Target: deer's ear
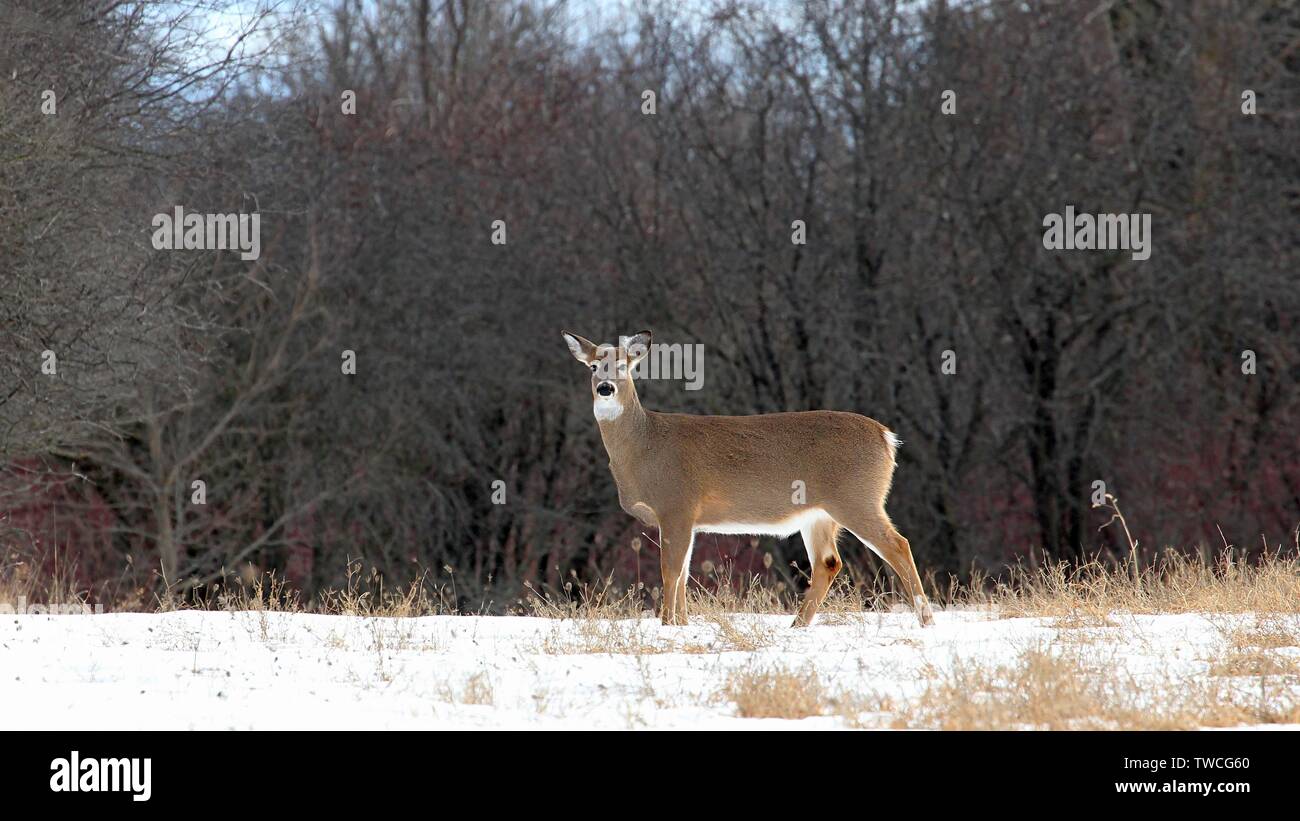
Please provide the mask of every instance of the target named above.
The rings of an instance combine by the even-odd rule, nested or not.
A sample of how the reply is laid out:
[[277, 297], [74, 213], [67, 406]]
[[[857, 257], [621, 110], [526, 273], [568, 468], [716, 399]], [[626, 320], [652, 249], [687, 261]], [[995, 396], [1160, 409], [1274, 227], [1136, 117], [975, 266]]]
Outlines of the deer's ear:
[[643, 358], [649, 351], [651, 343], [651, 331], [645, 330], [630, 336], [620, 336], [620, 346], [627, 354], [630, 361], [634, 363]]
[[587, 365], [592, 364], [597, 358], [596, 354], [597, 346], [583, 337], [563, 331], [562, 334], [571, 352], [575, 358]]

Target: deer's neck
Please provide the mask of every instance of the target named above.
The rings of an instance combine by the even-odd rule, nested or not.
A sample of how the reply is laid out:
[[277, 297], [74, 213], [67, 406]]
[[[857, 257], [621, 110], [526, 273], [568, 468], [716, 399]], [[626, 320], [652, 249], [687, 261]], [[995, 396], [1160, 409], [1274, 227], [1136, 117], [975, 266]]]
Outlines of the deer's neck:
[[622, 412], [613, 418], [598, 419], [598, 427], [611, 464], [618, 466], [629, 464], [636, 456], [648, 446], [649, 432], [649, 419], [633, 388], [628, 392]]

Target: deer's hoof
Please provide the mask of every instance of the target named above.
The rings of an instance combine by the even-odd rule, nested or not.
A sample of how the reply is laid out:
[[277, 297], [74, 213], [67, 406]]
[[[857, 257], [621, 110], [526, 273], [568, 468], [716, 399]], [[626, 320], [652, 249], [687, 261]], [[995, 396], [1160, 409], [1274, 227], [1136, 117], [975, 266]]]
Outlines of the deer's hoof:
[[918, 602], [917, 612], [918, 618], [922, 627], [932, 626], [934, 623], [934, 617], [930, 605], [924, 601]]

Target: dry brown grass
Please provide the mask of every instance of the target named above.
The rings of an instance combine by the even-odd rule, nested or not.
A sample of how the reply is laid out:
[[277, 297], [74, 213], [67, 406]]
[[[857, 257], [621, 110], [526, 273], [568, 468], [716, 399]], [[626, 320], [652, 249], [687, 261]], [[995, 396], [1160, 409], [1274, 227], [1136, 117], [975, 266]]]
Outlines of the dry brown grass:
[[778, 666], [765, 668], [752, 666], [729, 673], [720, 694], [722, 698], [735, 704], [737, 715], [744, 718], [766, 718], [801, 719], [825, 714], [831, 700], [814, 668], [810, 666], [795, 671]]
[[696, 583], [688, 586], [688, 606], [691, 616], [700, 616], [711, 621], [721, 614], [734, 613], [776, 614], [792, 613], [798, 597], [783, 580], [769, 586], [757, 575], [737, 578], [732, 567], [728, 563], [717, 567], [711, 567], [707, 574], [708, 588]]
[[[605, 576], [590, 584], [573, 578], [560, 589], [541, 589], [528, 585], [524, 614], [557, 619], [630, 619], [655, 617], [660, 592], [658, 587], [640, 583], [621, 588], [614, 585], [612, 577]], [[712, 566], [697, 568], [702, 575], [694, 575], [687, 591], [689, 613], [692, 619], [714, 621], [719, 615], [739, 613], [793, 615], [801, 599], [801, 593], [779, 580], [770, 585], [757, 575], [737, 577], [730, 565]], [[885, 584], [867, 590], [853, 585], [843, 575], [833, 587], [819, 612], [822, 623], [834, 623], [849, 613], [858, 614], [892, 596]]]
[[1270, 556], [1257, 563], [1238, 562], [1229, 550], [1214, 561], [1169, 551], [1156, 563], [1142, 569], [1136, 580], [1126, 567], [1112, 567], [1095, 562], [1077, 568], [1057, 563], [1034, 569], [1014, 568], [1006, 581], [958, 594], [958, 604], [989, 606], [1005, 617], [1044, 616], [1101, 622], [1111, 613], [1259, 613], [1300, 614], [1300, 560], [1294, 556]]
[[1086, 656], [1076, 648], [1057, 645], [1027, 649], [1011, 664], [988, 664], [962, 660], [943, 670], [929, 668], [925, 694], [895, 713], [895, 727], [959, 730], [1049, 729], [1056, 730], [1134, 729], [1159, 730], [1300, 722], [1300, 699], [1293, 681], [1268, 669], [1246, 674], [1253, 677], [1243, 682], [1220, 678], [1192, 677], [1182, 680], [1134, 677], [1109, 659]]
[[[950, 607], [987, 608], [1004, 617], [1053, 617], [1061, 630], [1115, 626], [1111, 614], [1220, 613], [1300, 614], [1300, 555], [1271, 554], [1251, 563], [1240, 561], [1230, 549], [1213, 559], [1170, 551], [1136, 572], [1129, 562], [1109, 565], [1096, 561], [1077, 567], [1061, 563], [1011, 568], [1000, 582], [976, 576], [968, 586], [952, 586], [940, 592], [932, 588], [934, 601]], [[691, 617], [715, 622], [719, 615], [737, 613], [794, 614], [802, 594], [781, 582], [769, 587], [758, 576], [736, 579], [727, 567], [709, 569], [709, 589], [695, 583], [687, 590]], [[617, 589], [608, 577], [594, 586], [571, 582], [564, 591], [531, 591], [530, 614], [558, 618], [628, 619], [655, 616], [643, 585]], [[868, 611], [910, 606], [894, 591], [894, 580], [887, 574], [837, 579], [818, 614], [820, 624], [844, 624]]]
[[663, 634], [653, 627], [649, 631], [639, 619], [609, 620], [591, 617], [572, 620], [572, 624], [560, 625], [542, 640], [538, 651], [547, 654], [609, 654], [638, 656], [668, 654], [713, 654], [723, 652], [752, 652], [771, 645], [775, 640], [772, 628], [767, 625], [744, 619], [719, 611], [707, 617], [715, 628], [715, 637], [710, 641], [686, 640]]
[[36, 612], [48, 612], [52, 609], [62, 612], [94, 612], [89, 602], [89, 592], [79, 587], [76, 580], [76, 567], [60, 560], [57, 551], [51, 554], [22, 553], [11, 549], [4, 552], [0, 562], [0, 604], [15, 611], [22, 609], [30, 612], [33, 604], [45, 608]]
[[363, 581], [360, 563], [349, 563], [348, 581], [344, 589], [323, 591], [308, 607], [310, 611], [338, 615], [347, 615], [375, 617], [410, 617], [458, 614], [455, 599], [445, 586], [430, 584], [424, 572], [405, 585], [392, 588], [387, 587], [382, 574], [373, 569]]
[[1269, 649], [1300, 646], [1300, 634], [1276, 614], [1257, 615], [1250, 623], [1230, 625], [1222, 630], [1232, 647], [1241, 648], [1251, 647]]
[[[1215, 558], [1169, 551], [1134, 574], [1132, 564], [1094, 562], [1078, 567], [1062, 564], [1012, 568], [997, 582], [977, 576], [967, 585], [937, 590], [931, 582], [932, 601], [947, 607], [986, 608], [1004, 617], [1052, 617], [1061, 629], [1109, 626], [1111, 614], [1206, 613], [1300, 614], [1300, 548], [1285, 556], [1275, 552], [1248, 564], [1229, 548]], [[180, 609], [286, 612], [398, 617], [461, 614], [453, 584], [433, 583], [424, 572], [403, 586], [390, 587], [378, 571], [363, 572], [361, 563], [353, 561], [343, 588], [321, 591], [308, 600], [273, 573], [260, 573], [247, 568], [203, 589], [201, 596], [175, 587], [156, 595], [140, 590], [116, 590], [109, 599], [93, 601], [109, 611], [166, 611]], [[617, 587], [611, 575], [586, 583], [574, 576], [559, 589], [527, 587], [525, 597], [506, 612], [559, 619], [633, 619], [654, 617], [658, 588], [643, 583]], [[727, 565], [709, 568], [688, 587], [691, 618], [714, 623], [720, 615], [738, 613], [793, 615], [803, 594], [783, 581], [766, 582], [757, 575], [737, 579]], [[77, 589], [70, 567], [21, 559], [11, 552], [0, 566], [0, 601], [81, 605], [91, 600], [88, 591]], [[909, 606], [895, 591], [896, 582], [888, 571], [851, 578], [852, 569], [837, 579], [819, 613], [819, 624], [845, 624], [864, 613]], [[485, 601], [474, 612], [501, 612], [502, 608]]]
[[720, 611], [711, 614], [710, 619], [715, 626], [720, 645], [717, 650], [739, 652], [752, 652], [771, 645], [775, 639], [772, 629], [768, 626], [755, 621], [738, 619]]
[[824, 683], [815, 669], [810, 665], [797, 669], [791, 669], [778, 665], [768, 667], [753, 663], [747, 667], [731, 671], [717, 695], [718, 700], [734, 704], [737, 716], [745, 718], [777, 718], [795, 720], [818, 716], [836, 716], [842, 719], [846, 726], [859, 728], [879, 726], [896, 709], [893, 700], [875, 693], [838, 692]]
[[451, 700], [462, 704], [475, 705], [492, 705], [494, 701], [494, 688], [486, 672], [480, 672], [468, 679], [458, 695]]
[[678, 641], [643, 631], [639, 622], [635, 620], [612, 621], [593, 618], [576, 619], [573, 629], [561, 625], [543, 639], [539, 648], [540, 652], [553, 655], [609, 654], [638, 656], [671, 653], [699, 654], [716, 652], [719, 648], [698, 642]]
[[1259, 650], [1244, 650], [1233, 649], [1219, 657], [1210, 661], [1209, 674], [1213, 676], [1236, 677], [1252, 677], [1281, 676], [1300, 677], [1300, 663], [1297, 659]]
[[348, 563], [347, 580], [343, 588], [322, 591], [310, 600], [304, 600], [300, 592], [274, 573], [258, 573], [249, 568], [238, 574], [230, 574], [222, 581], [205, 588], [203, 595], [184, 594], [177, 585], [158, 595], [156, 610], [160, 612], [189, 609], [235, 612], [249, 611], [307, 613], [385, 618], [398, 618], [458, 614], [454, 598], [445, 586], [431, 584], [424, 572], [403, 586], [389, 587], [381, 573], [372, 568], [368, 574], [363, 573], [361, 562]]
[[562, 590], [536, 588], [531, 583], [525, 582], [527, 596], [522, 614], [538, 617], [560, 619], [604, 619], [608, 620], [644, 618], [647, 614], [643, 584], [636, 584], [623, 588], [615, 587], [612, 575], [599, 578], [593, 584], [574, 579], [565, 583]]
[[904, 708], [897, 716], [895, 726], [941, 729], [1018, 729], [1030, 727], [1053, 729], [1076, 729], [1098, 720], [1103, 712], [1102, 695], [1085, 676], [1080, 676], [1078, 666], [1046, 651], [1034, 650], [1022, 654], [1013, 665], [988, 666], [974, 661], [956, 661], [950, 669], [927, 668], [928, 688], [917, 702]]
[[1106, 614], [1084, 613], [1076, 611], [1055, 618], [1050, 625], [1053, 629], [1074, 631], [1116, 627], [1116, 623]]
[[1276, 614], [1255, 615], [1250, 621], [1214, 619], [1224, 639], [1224, 649], [1220, 655], [1210, 660], [1210, 675], [1228, 677], [1255, 677], [1280, 676], [1300, 680], [1300, 656], [1275, 652], [1284, 648], [1294, 648], [1300, 645], [1300, 636], [1288, 621]]

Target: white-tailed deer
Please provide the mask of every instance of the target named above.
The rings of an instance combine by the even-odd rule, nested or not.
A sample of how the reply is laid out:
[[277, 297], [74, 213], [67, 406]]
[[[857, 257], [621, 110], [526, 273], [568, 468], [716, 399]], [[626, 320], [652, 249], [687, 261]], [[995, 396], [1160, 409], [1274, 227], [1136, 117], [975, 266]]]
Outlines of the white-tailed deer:
[[744, 416], [704, 416], [651, 412], [641, 407], [632, 379], [632, 368], [650, 350], [651, 334], [647, 330], [612, 345], [598, 345], [566, 331], [563, 335], [573, 355], [590, 369], [594, 411], [624, 511], [659, 529], [663, 583], [661, 616], [664, 624], [687, 624], [686, 587], [695, 532], [789, 536], [800, 531], [811, 561], [811, 583], [794, 625], [810, 624], [842, 564], [836, 544], [841, 529], [848, 530], [885, 560], [902, 580], [923, 626], [934, 620], [906, 539], [893, 526], [884, 508], [895, 465], [896, 435], [872, 419], [848, 412], [816, 411]]

